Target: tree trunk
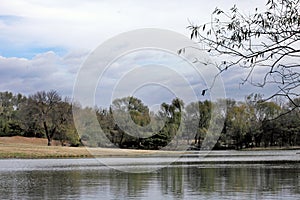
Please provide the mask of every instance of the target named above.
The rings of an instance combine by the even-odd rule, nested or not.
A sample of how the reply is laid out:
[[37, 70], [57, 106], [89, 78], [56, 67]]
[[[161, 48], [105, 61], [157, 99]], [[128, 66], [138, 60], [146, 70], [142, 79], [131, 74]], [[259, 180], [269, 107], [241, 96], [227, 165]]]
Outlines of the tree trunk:
[[198, 143], [198, 134], [197, 132], [194, 138], [194, 141], [195, 147]]
[[48, 138], [48, 146], [52, 146], [52, 142], [51, 138]]
[[122, 148], [122, 145], [124, 136], [124, 132], [122, 130], [121, 135], [121, 137], [119, 143], [119, 147]]
[[51, 146], [52, 144], [52, 140], [56, 130], [56, 127], [49, 131], [48, 127], [46, 122], [44, 121], [43, 123], [46, 135], [48, 142], [48, 146]]
[[48, 142], [48, 146], [52, 146], [51, 145], [52, 140], [49, 134], [48, 127], [47, 128], [47, 123], [44, 121], [43, 123], [46, 135]]

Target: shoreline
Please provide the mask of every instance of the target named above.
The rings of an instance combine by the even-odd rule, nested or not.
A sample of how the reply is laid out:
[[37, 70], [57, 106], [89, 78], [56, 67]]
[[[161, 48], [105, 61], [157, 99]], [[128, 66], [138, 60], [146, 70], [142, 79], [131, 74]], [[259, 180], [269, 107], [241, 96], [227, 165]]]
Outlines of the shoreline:
[[[237, 150], [217, 150], [204, 152], [202, 151], [176, 151], [154, 150], [121, 149], [117, 148], [99, 148], [79, 147], [75, 147], [59, 146], [60, 143], [54, 142], [55, 146], [46, 146], [48, 140], [39, 138], [26, 138], [17, 136], [15, 137], [0, 137], [0, 159], [46, 159], [55, 158], [53, 159], [62, 158], [87, 158], [104, 157], [102, 158], [111, 157], [158, 157], [156, 156], [165, 157], [178, 157], [176, 156], [185, 157], [193, 157], [202, 156], [224, 158], [233, 156], [234, 157], [240, 157], [247, 156], [253, 157], [252, 154], [255, 156], [258, 152], [272, 156], [272, 151], [276, 152], [276, 153], [281, 152], [296, 151], [295, 155], [298, 155], [300, 161], [300, 147], [292, 147], [272, 148], [274, 147], [266, 148], [256, 148]], [[219, 162], [225, 162], [224, 160]], [[216, 160], [215, 163], [219, 160]]]

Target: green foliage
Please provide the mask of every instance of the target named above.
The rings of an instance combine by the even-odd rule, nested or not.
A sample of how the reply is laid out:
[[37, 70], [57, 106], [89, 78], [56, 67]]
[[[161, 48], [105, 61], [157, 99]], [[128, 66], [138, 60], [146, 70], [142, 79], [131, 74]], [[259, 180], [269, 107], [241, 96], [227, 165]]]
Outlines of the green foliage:
[[23, 132], [20, 124], [18, 120], [18, 115], [17, 117], [20, 107], [20, 106], [26, 99], [26, 97], [24, 97], [20, 94], [14, 95], [10, 92], [0, 92], [0, 136], [10, 136], [19, 135], [23, 134]]
[[48, 137], [48, 145], [50, 145], [53, 138], [64, 140], [72, 141], [72, 145], [78, 143], [79, 141], [70, 136], [70, 132], [76, 131], [73, 124], [71, 108], [71, 104], [66, 100], [63, 101], [56, 91], [48, 91], [50, 92], [41, 91], [29, 96], [28, 98], [20, 94], [15, 95], [9, 92], [0, 92], [0, 136], [11, 136], [18, 135], [30, 137]]
[[[162, 103], [159, 112], [150, 112], [148, 107], [140, 100], [134, 97], [127, 97], [116, 99], [108, 109], [83, 107], [76, 105], [72, 105], [67, 99], [63, 100], [55, 91], [46, 92], [42, 91], [28, 97], [7, 92], [0, 93], [0, 136], [8, 136], [19, 135], [29, 137], [44, 137], [52, 139], [59, 140], [62, 145], [78, 146], [82, 144], [92, 147], [111, 147], [115, 146], [123, 148], [150, 149], [175, 148], [183, 144], [187, 144], [196, 149], [207, 147], [213, 147], [221, 149], [237, 149], [253, 147], [284, 146], [293, 146], [300, 145], [300, 110], [290, 102], [286, 103], [269, 101], [264, 101], [260, 94], [252, 94], [246, 97], [244, 102], [237, 102], [231, 99], [221, 100], [226, 102], [228, 109], [217, 113], [217, 117], [225, 117], [224, 127], [217, 144], [213, 144], [216, 140], [214, 126], [217, 121], [212, 123], [211, 119], [215, 103], [210, 101], [192, 102], [184, 107], [183, 101], [176, 98], [170, 104]], [[73, 118], [72, 112], [80, 111], [80, 119]], [[75, 127], [74, 121], [81, 120]], [[294, 102], [299, 102], [300, 99], [293, 99]], [[84, 134], [79, 136], [77, 130]], [[97, 120], [93, 117], [96, 112]], [[99, 132], [100, 125], [103, 132]]]

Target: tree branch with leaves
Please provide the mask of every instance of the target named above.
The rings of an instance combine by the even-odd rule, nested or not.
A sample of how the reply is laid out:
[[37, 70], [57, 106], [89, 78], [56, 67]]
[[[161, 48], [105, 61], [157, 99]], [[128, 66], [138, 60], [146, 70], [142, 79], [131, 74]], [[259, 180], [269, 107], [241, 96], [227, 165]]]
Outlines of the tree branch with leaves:
[[[267, 99], [270, 99], [276, 96], [282, 96], [286, 98], [296, 107], [300, 107], [294, 100], [299, 97], [300, 81], [300, 0], [268, 0], [264, 11], [260, 12], [258, 8], [255, 8], [252, 14], [246, 15], [241, 12], [235, 5], [227, 12], [218, 8], [212, 13], [211, 22], [200, 25], [196, 25], [192, 23], [187, 27], [191, 32], [191, 39], [195, 40], [204, 46], [202, 50], [206, 50], [210, 55], [218, 58], [214, 64], [219, 70], [222, 73], [230, 68], [239, 67], [247, 71], [247, 75], [243, 78], [242, 84], [247, 82], [258, 87], [263, 87], [267, 85], [274, 85], [279, 89]], [[255, 75], [255, 70], [259, 70], [263, 71], [263, 77], [257, 81], [252, 79], [257, 79], [257, 72]]]

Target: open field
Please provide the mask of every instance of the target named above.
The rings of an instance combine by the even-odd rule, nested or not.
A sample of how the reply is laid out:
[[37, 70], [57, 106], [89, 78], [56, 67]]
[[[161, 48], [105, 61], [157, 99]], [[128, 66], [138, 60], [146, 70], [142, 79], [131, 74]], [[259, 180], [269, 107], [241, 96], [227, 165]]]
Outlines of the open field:
[[0, 158], [34, 158], [67, 157], [89, 157], [88, 151], [84, 148], [65, 147], [59, 146], [58, 147], [59, 143], [54, 141], [53, 144], [55, 146], [47, 146], [47, 139], [37, 138], [28, 138], [16, 136], [14, 137], [0, 137]]
[[[92, 157], [97, 156], [101, 157], [120, 156], [128, 156], [149, 155], [157, 153], [157, 151], [143, 150], [114, 149], [110, 148], [97, 148], [75, 147], [66, 147], [60, 146], [60, 142], [53, 141], [53, 146], [47, 146], [47, 139], [37, 138], [29, 138], [17, 136], [13, 137], [0, 137], [0, 158], [71, 158]], [[177, 154], [181, 152], [177, 152], [159, 151], [159, 155], [160, 154], [164, 155]]]

